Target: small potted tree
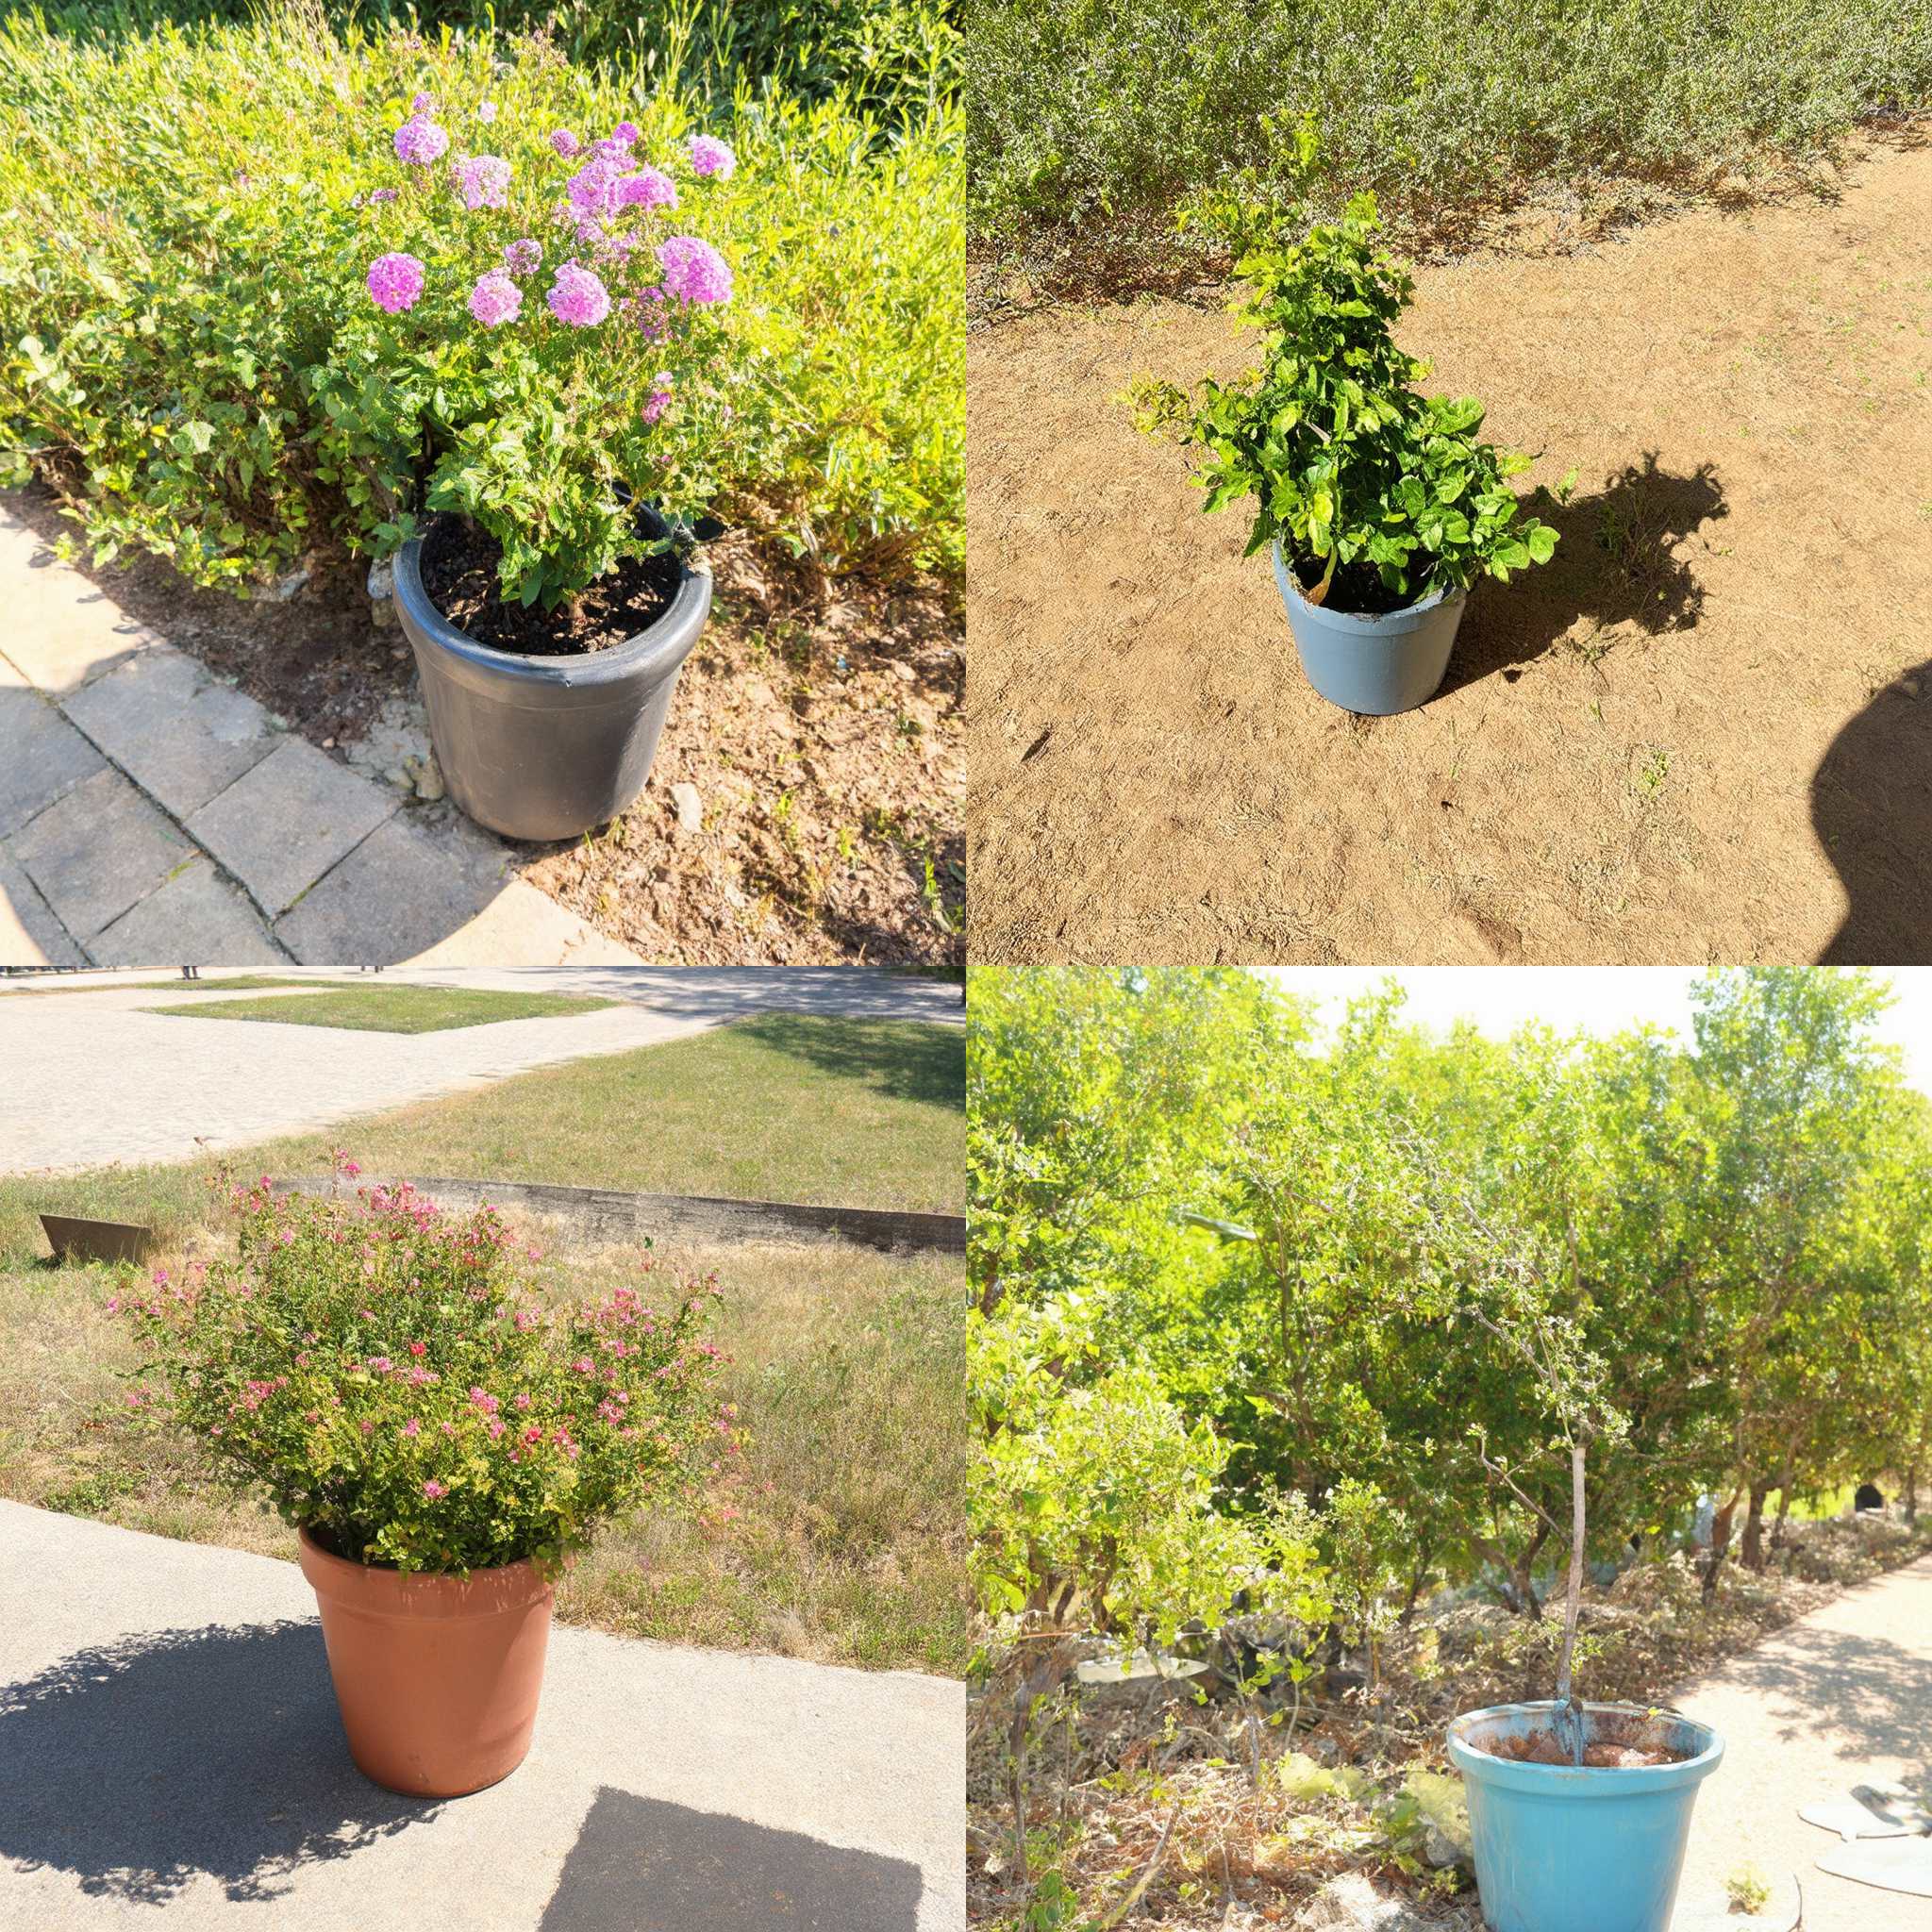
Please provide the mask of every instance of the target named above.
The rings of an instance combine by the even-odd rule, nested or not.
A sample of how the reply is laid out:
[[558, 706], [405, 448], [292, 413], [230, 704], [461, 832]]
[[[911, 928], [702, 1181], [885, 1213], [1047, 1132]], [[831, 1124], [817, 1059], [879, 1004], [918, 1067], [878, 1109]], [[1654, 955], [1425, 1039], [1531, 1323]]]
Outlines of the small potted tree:
[[1234, 384], [1205, 379], [1197, 398], [1170, 384], [1141, 383], [1134, 392], [1142, 427], [1167, 429], [1205, 452], [1197, 475], [1211, 512], [1248, 496], [1257, 504], [1246, 555], [1271, 544], [1278, 585], [1304, 671], [1318, 692], [1351, 712], [1390, 715], [1422, 705], [1441, 684], [1471, 584], [1481, 574], [1502, 580], [1554, 555], [1556, 531], [1526, 514], [1507, 481], [1530, 460], [1478, 440], [1485, 410], [1476, 400], [1424, 396], [1416, 387], [1429, 368], [1395, 344], [1391, 325], [1412, 297], [1412, 280], [1375, 242], [1378, 222], [1372, 195], [1351, 201], [1344, 218], [1291, 240], [1281, 224], [1235, 208], [1220, 217], [1237, 244], [1235, 273], [1248, 289], [1237, 313], [1261, 332], [1260, 367]]
[[300, 1536], [300, 1565], [316, 1591], [330, 1669], [353, 1761], [375, 1783], [413, 1796], [455, 1796], [501, 1781], [526, 1755], [538, 1706], [555, 1583], [564, 1563], [598, 1523], [685, 1484], [710, 1460], [729, 1419], [711, 1395], [716, 1348], [703, 1337], [715, 1289], [689, 1284], [664, 1304], [627, 1285], [585, 1307], [548, 1308], [523, 1285], [517, 1242], [492, 1209], [451, 1219], [403, 1185], [322, 1198], [277, 1195], [266, 1180], [231, 1191], [240, 1228], [234, 1256], [125, 1289], [112, 1306], [137, 1324], [147, 1356], [135, 1403], [158, 1408], [201, 1441], [229, 1480], [265, 1493]]
[[[1574, 1238], [1556, 1247], [1528, 1228], [1507, 1224], [1454, 1190], [1437, 1193], [1430, 1209], [1433, 1280], [1418, 1305], [1451, 1320], [1474, 1320], [1524, 1370], [1551, 1423], [1551, 1449], [1567, 1460], [1570, 1496], [1566, 1595], [1554, 1699], [1483, 1708], [1457, 1716], [1448, 1727], [1448, 1756], [1465, 1778], [1479, 1899], [1491, 1932], [1669, 1932], [1697, 1788], [1721, 1763], [1724, 1743], [1712, 1728], [1670, 1710], [1580, 1700], [1572, 1684], [1587, 1542], [1587, 1476], [1590, 1447], [1623, 1435], [1627, 1423], [1603, 1397], [1601, 1370], [1570, 1309], [1579, 1303]], [[1478, 1453], [1488, 1475], [1561, 1538], [1567, 1528], [1479, 1437]]]
[[[652, 136], [626, 120], [600, 140], [525, 125], [480, 101], [449, 112], [419, 93], [364, 177], [343, 266], [366, 286], [311, 385], [328, 419], [323, 468], [356, 502], [396, 497], [376, 539], [393, 541], [395, 608], [417, 658], [433, 741], [454, 799], [475, 820], [505, 835], [540, 841], [572, 837], [622, 812], [644, 785], [679, 671], [708, 617], [711, 578], [694, 552], [690, 524], [715, 488], [708, 455], [726, 407], [718, 378], [733, 271], [682, 208], [734, 174], [731, 149], [708, 134], [672, 141], [667, 110], [654, 110]], [[491, 146], [492, 153], [459, 147], [442, 118]]]

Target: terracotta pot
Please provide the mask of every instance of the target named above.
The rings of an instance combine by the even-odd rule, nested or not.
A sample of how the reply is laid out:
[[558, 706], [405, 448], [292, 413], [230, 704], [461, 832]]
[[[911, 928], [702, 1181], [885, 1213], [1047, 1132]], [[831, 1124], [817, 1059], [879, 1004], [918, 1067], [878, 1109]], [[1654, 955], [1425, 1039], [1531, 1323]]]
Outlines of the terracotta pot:
[[322, 1548], [305, 1529], [300, 1536], [300, 1566], [316, 1591], [329, 1666], [352, 1757], [364, 1774], [387, 1789], [413, 1796], [454, 1797], [492, 1785], [513, 1771], [528, 1751], [541, 1689], [554, 1591], [530, 1562], [473, 1571], [466, 1576], [402, 1573], [347, 1561]]

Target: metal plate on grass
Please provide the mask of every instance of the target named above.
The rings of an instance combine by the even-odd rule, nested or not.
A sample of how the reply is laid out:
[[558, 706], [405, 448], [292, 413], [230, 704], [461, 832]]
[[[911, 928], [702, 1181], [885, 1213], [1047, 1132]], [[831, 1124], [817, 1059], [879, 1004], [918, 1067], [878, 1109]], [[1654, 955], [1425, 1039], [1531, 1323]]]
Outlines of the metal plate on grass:
[[1932, 1839], [1924, 1837], [1848, 1843], [1834, 1847], [1818, 1859], [1819, 1870], [1869, 1886], [1932, 1898]]
[[1799, 1807], [1801, 1820], [1833, 1832], [1848, 1842], [1859, 1840], [1917, 1836], [1932, 1833], [1932, 1807], [1908, 1788], [1896, 1784], [1863, 1784], [1854, 1787], [1848, 1795], [1815, 1801]]
[[154, 1229], [147, 1225], [42, 1213], [40, 1219], [57, 1260], [140, 1262], [154, 1246]]

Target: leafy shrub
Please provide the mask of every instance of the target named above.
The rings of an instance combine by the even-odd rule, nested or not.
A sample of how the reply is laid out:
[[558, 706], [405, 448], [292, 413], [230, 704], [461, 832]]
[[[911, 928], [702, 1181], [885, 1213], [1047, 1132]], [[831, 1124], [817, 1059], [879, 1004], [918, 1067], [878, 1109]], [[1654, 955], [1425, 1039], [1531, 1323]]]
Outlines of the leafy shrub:
[[[845, 96], [880, 118], [917, 117], [958, 89], [959, 44], [955, 0], [328, 0], [329, 18], [376, 30], [392, 25], [478, 34], [541, 31], [570, 60], [663, 65], [666, 47], [682, 41], [682, 72], [714, 103], [727, 107], [742, 85], [757, 91], [768, 84], [810, 102]], [[245, 23], [257, 10], [256, 0], [68, 0], [46, 6], [0, 0], [0, 17], [39, 12], [63, 36], [109, 42], [171, 24]]]
[[596, 1305], [550, 1314], [523, 1290], [512, 1238], [493, 1210], [446, 1218], [407, 1186], [361, 1188], [353, 1198], [275, 1196], [266, 1179], [232, 1191], [240, 1226], [236, 1256], [126, 1290], [112, 1305], [136, 1324], [149, 1357], [140, 1407], [152, 1401], [207, 1444], [217, 1464], [241, 1485], [266, 1488], [280, 1514], [349, 1559], [441, 1573], [534, 1558], [553, 1565], [602, 1521], [688, 1482], [709, 1459], [729, 1419], [710, 1394], [715, 1348], [703, 1336], [715, 1289], [690, 1283], [662, 1312], [625, 1286]]
[[1334, 214], [1354, 192], [1372, 189], [1407, 232], [1454, 236], [1540, 183], [1590, 192], [1608, 183], [1697, 182], [1773, 155], [1820, 156], [1861, 119], [1932, 106], [1932, 7], [1927, 0], [1517, 0], [1506, 6], [1454, 6], [1439, 0], [1088, 0], [1045, 9], [1023, 0], [972, 0], [964, 22], [973, 232], [982, 245], [1041, 258], [1072, 252], [1071, 272], [1091, 276], [1149, 235], [1166, 258], [1200, 254], [1198, 242], [1159, 242], [1169, 210], [1217, 185], [1276, 200], [1295, 184], [1294, 120], [1311, 111], [1324, 142], [1324, 211]]
[[1412, 281], [1376, 244], [1374, 199], [1363, 196], [1339, 225], [1317, 224], [1298, 242], [1246, 222], [1252, 237], [1235, 267], [1249, 291], [1241, 314], [1262, 332], [1261, 369], [1234, 385], [1205, 380], [1201, 405], [1189, 421], [1187, 398], [1171, 385], [1142, 386], [1143, 418], [1153, 424], [1181, 423], [1183, 435], [1208, 451], [1200, 475], [1210, 512], [1246, 495], [1258, 499], [1248, 555], [1278, 539], [1312, 601], [1352, 611], [1393, 609], [1433, 591], [1465, 587], [1480, 573], [1501, 578], [1554, 555], [1556, 532], [1524, 514], [1505, 479], [1527, 467], [1528, 458], [1477, 441], [1485, 410], [1474, 400], [1424, 396], [1413, 387], [1429, 368], [1395, 345], [1391, 325], [1412, 297]]
[[[103, 559], [130, 543], [166, 557], [197, 583], [240, 586], [282, 573], [325, 534], [376, 557], [401, 542], [434, 463], [458, 453], [441, 479], [450, 498], [519, 514], [540, 550], [561, 517], [579, 575], [629, 469], [654, 492], [773, 531], [834, 568], [959, 568], [963, 415], [958, 120], [948, 108], [886, 135], [840, 100], [811, 106], [770, 92], [717, 129], [738, 156], [734, 173], [705, 183], [704, 235], [732, 263], [741, 291], [702, 348], [709, 380], [651, 425], [640, 418], [664, 362], [638, 328], [605, 325], [594, 361], [580, 342], [558, 382], [524, 331], [476, 326], [454, 305], [458, 223], [478, 221], [447, 188], [407, 204], [370, 201], [397, 173], [389, 140], [416, 95], [498, 109], [493, 124], [464, 120], [460, 144], [509, 158], [513, 193], [537, 192], [541, 144], [553, 129], [640, 128], [638, 150], [660, 160], [689, 151], [702, 104], [676, 81], [581, 72], [540, 42], [425, 44], [408, 33], [339, 36], [292, 9], [242, 27], [80, 46], [19, 19], [0, 32], [0, 470], [14, 482], [38, 470], [77, 504]], [[445, 326], [398, 357], [365, 281], [375, 255], [413, 252], [438, 274], [425, 310]]]

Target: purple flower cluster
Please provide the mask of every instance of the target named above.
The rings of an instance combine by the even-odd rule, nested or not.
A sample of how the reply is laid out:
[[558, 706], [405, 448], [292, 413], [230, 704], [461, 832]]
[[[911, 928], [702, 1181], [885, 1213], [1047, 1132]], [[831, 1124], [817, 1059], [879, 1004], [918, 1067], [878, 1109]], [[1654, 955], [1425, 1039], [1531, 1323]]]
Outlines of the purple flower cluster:
[[690, 158], [693, 173], [701, 177], [729, 178], [735, 171], [735, 154], [726, 143], [709, 135], [700, 134], [692, 137], [689, 146]]
[[541, 247], [536, 241], [527, 238], [508, 243], [504, 250], [504, 265], [510, 275], [521, 276], [533, 274], [541, 262]]
[[515, 320], [520, 313], [524, 293], [505, 270], [490, 270], [475, 282], [468, 301], [469, 311], [477, 322], [491, 328]]
[[730, 299], [733, 290], [732, 272], [721, 254], [708, 243], [696, 237], [679, 235], [669, 238], [658, 246], [657, 257], [663, 273], [663, 288], [675, 299], [692, 305], [723, 304]]
[[403, 124], [394, 136], [394, 149], [399, 158], [409, 165], [427, 166], [440, 159], [449, 147], [449, 136], [446, 130], [429, 117], [426, 111], [418, 111]]
[[624, 204], [640, 206], [649, 208], [675, 208], [677, 205], [677, 191], [671, 176], [659, 169], [646, 165], [636, 174], [626, 177], [620, 183], [620, 196]]
[[610, 305], [608, 292], [597, 275], [573, 260], [560, 265], [546, 297], [547, 305], [558, 319], [572, 326], [593, 326], [602, 322], [608, 313]]
[[550, 142], [554, 150], [563, 158], [574, 158], [580, 151], [579, 143], [574, 133], [567, 129], [558, 128], [550, 136]]
[[509, 162], [499, 157], [488, 154], [462, 158], [453, 165], [453, 173], [458, 192], [467, 208], [473, 212], [484, 208], [501, 208], [507, 207], [511, 172]]
[[425, 265], [419, 258], [405, 253], [389, 253], [378, 258], [368, 270], [367, 286], [377, 306], [391, 314], [410, 309], [420, 298], [425, 285]]
[[660, 373], [655, 377], [652, 392], [641, 407], [640, 412], [641, 420], [647, 425], [658, 422], [672, 400], [672, 376], [667, 373]]

